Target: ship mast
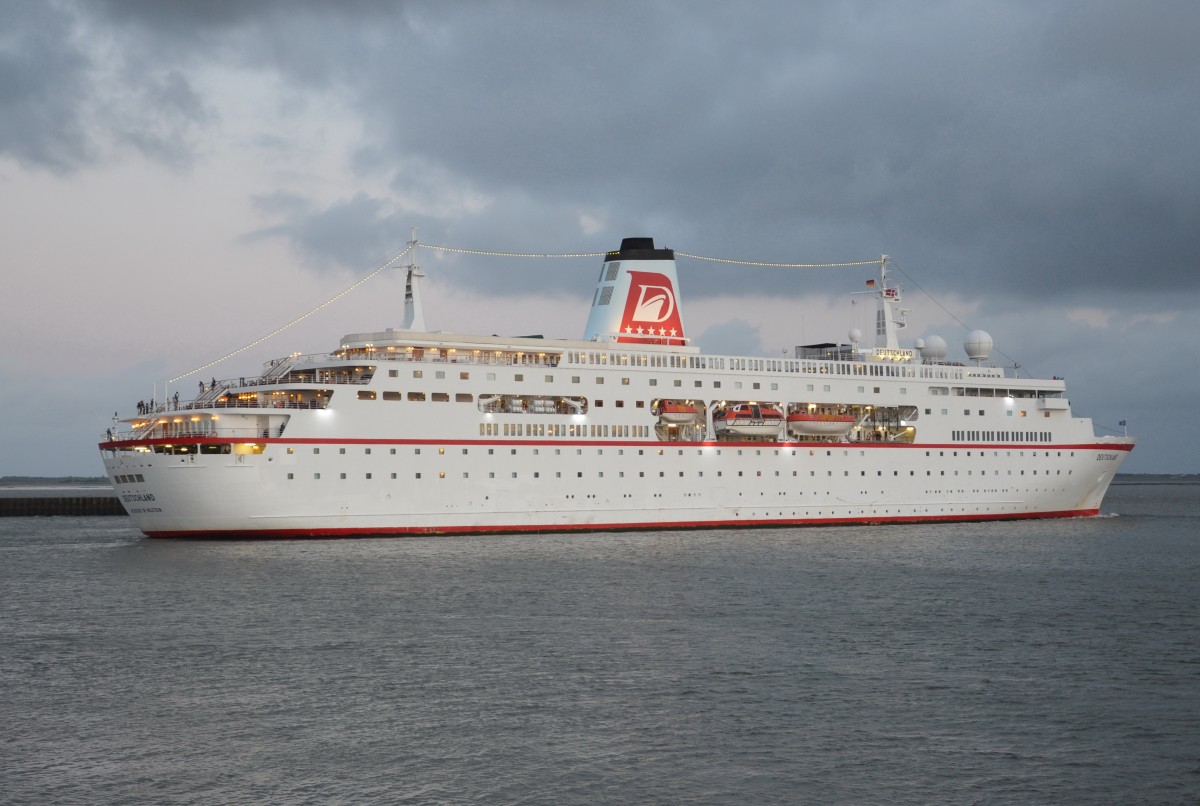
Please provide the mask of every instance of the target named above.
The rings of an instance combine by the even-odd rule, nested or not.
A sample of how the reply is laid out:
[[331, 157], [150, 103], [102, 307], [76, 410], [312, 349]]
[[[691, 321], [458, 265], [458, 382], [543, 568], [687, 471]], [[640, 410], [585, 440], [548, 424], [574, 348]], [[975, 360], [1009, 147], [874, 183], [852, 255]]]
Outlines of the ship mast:
[[411, 262], [406, 268], [406, 282], [405, 291], [403, 329], [414, 331], [425, 331], [422, 300], [420, 290], [420, 280], [425, 276], [416, 262], [416, 250], [418, 245], [415, 227], [411, 231], [411, 239], [408, 245], [411, 253]]
[[876, 348], [897, 349], [899, 346], [897, 331], [906, 327], [905, 316], [909, 311], [898, 307], [901, 297], [899, 286], [890, 286], [888, 282], [888, 266], [891, 261], [889, 256], [885, 254], [880, 257], [880, 282], [876, 292], [878, 303], [876, 318]]

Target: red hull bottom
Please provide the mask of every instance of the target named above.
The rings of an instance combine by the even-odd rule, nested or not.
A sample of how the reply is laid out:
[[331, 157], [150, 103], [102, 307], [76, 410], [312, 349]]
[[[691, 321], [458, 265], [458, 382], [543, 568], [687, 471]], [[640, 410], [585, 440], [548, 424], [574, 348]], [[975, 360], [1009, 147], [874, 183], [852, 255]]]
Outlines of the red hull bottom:
[[1099, 515], [1099, 509], [1005, 514], [864, 517], [844, 518], [724, 520], [720, 521], [681, 521], [650, 524], [636, 523], [594, 523], [573, 525], [424, 527], [298, 529], [257, 530], [252, 532], [230, 531], [178, 531], [146, 532], [147, 537], [161, 539], [177, 538], [218, 539], [269, 539], [391, 537], [482, 534], [541, 534], [577, 532], [680, 530], [687, 529], [723, 529], [753, 527], [833, 526], [965, 522], [1092, 517]]

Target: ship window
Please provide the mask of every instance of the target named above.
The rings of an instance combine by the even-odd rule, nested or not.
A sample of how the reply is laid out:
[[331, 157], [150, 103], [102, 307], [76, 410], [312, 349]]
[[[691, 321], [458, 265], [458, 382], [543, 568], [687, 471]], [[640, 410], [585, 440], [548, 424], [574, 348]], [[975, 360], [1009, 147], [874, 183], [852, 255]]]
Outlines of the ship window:
[[621, 380], [621, 384], [624, 385], [630, 385], [630, 378], [624, 376]]
[[370, 455], [372, 453], [372, 449], [370, 448], [365, 448], [364, 452], [366, 455]]
[[518, 382], [523, 382], [524, 378], [523, 374], [515, 374], [514, 376], [514, 380]]
[[346, 449], [343, 447], [341, 448], [339, 448], [339, 454], [344, 454], [346, 453]]
[[423, 376], [423, 371], [421, 370], [414, 370], [413, 373], [413, 377], [416, 378], [422, 378]]
[[286, 448], [286, 453], [290, 455], [294, 453], [294, 448], [290, 447]]
[[407, 396], [408, 401], [413, 402], [421, 402], [425, 401], [426, 397], [425, 392], [409, 392]]
[[319, 454], [320, 452], [320, 448], [313, 448], [312, 452], [314, 453], [312, 454]]
[[416, 479], [421, 479], [421, 477], [422, 477], [420, 472], [418, 472], [414, 474]]
[[360, 390], [357, 395], [359, 400], [376, 400], [376, 393], [373, 391]]
[[388, 377], [398, 377], [398, 370], [392, 369], [388, 371]]
[[604, 377], [602, 376], [597, 376], [595, 379], [596, 383], [602, 385], [604, 382]]
[[721, 382], [719, 381], [714, 381], [713, 383], [713, 387], [716, 388], [721, 388]]
[[390, 478], [392, 479], [396, 479], [397, 477], [397, 473], [393, 472], [390, 474]]
[[369, 480], [372, 479], [372, 474], [368, 472], [368, 473], [365, 474], [365, 478]]
[[442, 392], [433, 392], [431, 398], [432, 402], [449, 402], [449, 394]]
[[652, 387], [657, 386], [657, 379], [649, 379], [649, 385]]
[[390, 448], [390, 449], [389, 453], [393, 455], [396, 454], [396, 448], [392, 447], [394, 448]]
[[985, 412], [984, 410], [979, 410], [979, 416], [984, 416]]
[[289, 472], [287, 475], [287, 479], [289, 480], [293, 480], [294, 478], [294, 474]]
[[459, 380], [469, 380], [470, 376], [470, 372], [459, 372]]
[[674, 386], [677, 387], [681, 387], [682, 383], [681, 379], [675, 379], [674, 382]]
[[494, 373], [487, 373], [486, 378], [486, 379], [490, 381], [494, 381], [496, 378], [496, 374]]
[[473, 395], [470, 393], [456, 393], [455, 398], [455, 402], [462, 403], [469, 403], [473, 402]]
[[578, 384], [582, 381], [581, 380], [580, 376], [572, 376], [570, 381], [574, 384]]
[[401, 392], [391, 391], [383, 391], [383, 400], [388, 401], [400, 401], [402, 398]]
[[313, 478], [318, 481], [321, 477], [320, 473], [318, 472], [317, 472], [313, 474]]
[[346, 479], [346, 472], [345, 474], [344, 472], [339, 474], [340, 479]]
[[761, 385], [759, 382], [754, 382], [752, 386], [752, 388], [756, 390], [760, 389]]

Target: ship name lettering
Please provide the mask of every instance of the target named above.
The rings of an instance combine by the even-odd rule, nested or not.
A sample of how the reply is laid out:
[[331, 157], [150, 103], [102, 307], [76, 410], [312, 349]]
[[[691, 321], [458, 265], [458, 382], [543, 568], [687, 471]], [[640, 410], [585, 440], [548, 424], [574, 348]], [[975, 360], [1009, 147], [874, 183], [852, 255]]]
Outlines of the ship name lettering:
[[1096, 457], [1097, 461], [1114, 461], [1118, 459], [1118, 454], [1112, 453], [1099, 453]]
[[123, 502], [144, 502], [156, 500], [154, 495], [150, 493], [128, 493], [120, 495]]
[[913, 350], [909, 349], [885, 348], [876, 348], [874, 351], [874, 357], [878, 360], [907, 361], [912, 359], [913, 355]]

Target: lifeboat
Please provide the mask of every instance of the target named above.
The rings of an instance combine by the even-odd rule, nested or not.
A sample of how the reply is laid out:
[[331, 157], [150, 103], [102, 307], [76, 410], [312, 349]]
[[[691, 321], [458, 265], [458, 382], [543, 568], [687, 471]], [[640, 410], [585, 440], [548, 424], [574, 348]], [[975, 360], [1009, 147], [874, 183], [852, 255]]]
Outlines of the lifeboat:
[[787, 416], [787, 427], [789, 432], [796, 436], [841, 436], [849, 433], [855, 422], [854, 415], [803, 413], [795, 413]]
[[747, 403], [738, 403], [713, 413], [713, 424], [717, 435], [732, 435], [750, 437], [772, 437], [778, 435], [784, 423], [784, 415], [773, 406]]
[[694, 424], [702, 421], [704, 415], [692, 404], [674, 400], [661, 400], [653, 408], [653, 414], [659, 418], [661, 422], [669, 424]]

